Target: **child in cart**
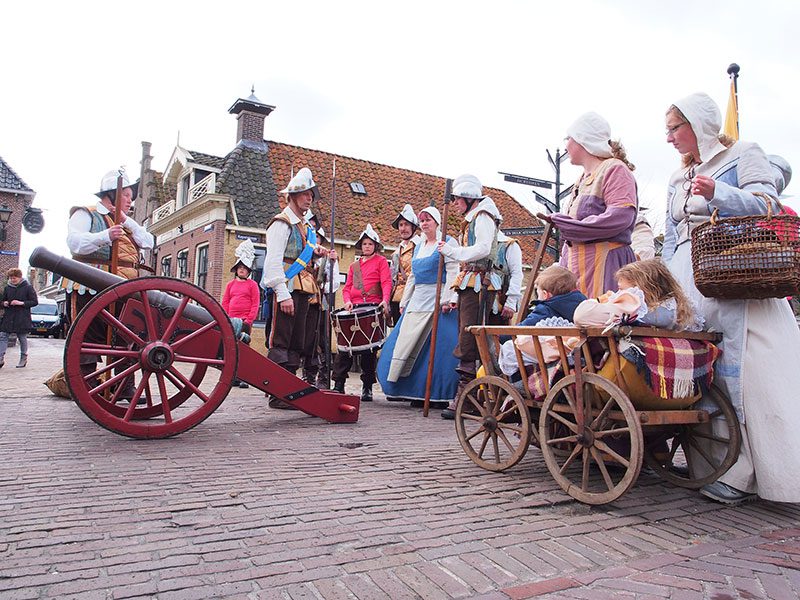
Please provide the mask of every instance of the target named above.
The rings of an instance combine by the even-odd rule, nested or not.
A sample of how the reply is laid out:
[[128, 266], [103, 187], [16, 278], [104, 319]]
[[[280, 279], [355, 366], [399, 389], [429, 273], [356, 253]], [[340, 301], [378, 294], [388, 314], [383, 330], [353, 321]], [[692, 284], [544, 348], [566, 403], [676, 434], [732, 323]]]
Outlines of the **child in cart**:
[[[558, 265], [552, 265], [540, 273], [533, 284], [537, 297], [533, 309], [519, 325], [524, 326], [572, 326], [573, 315], [578, 305], [586, 300], [586, 296], [577, 289], [577, 279], [574, 273]], [[533, 366], [537, 364], [534, 353], [531, 335], [519, 335], [502, 343], [499, 359], [500, 370], [509, 377], [510, 381], [522, 389], [521, 377], [515, 347], [519, 349], [526, 366]], [[545, 360], [548, 364], [558, 358], [557, 346], [552, 345], [551, 351], [546, 353]], [[538, 373], [537, 367], [530, 370]]]
[[[631, 400], [637, 408], [654, 410], [686, 407], [696, 401], [701, 394], [697, 384], [710, 385], [713, 374], [713, 362], [720, 353], [711, 343], [659, 337], [655, 331], [653, 337], [622, 338], [618, 346], [621, 359], [620, 370]], [[575, 324], [581, 327], [607, 327], [620, 324], [655, 327], [675, 331], [702, 331], [703, 322], [680, 286], [664, 263], [658, 258], [628, 264], [619, 269], [616, 274], [619, 290], [597, 299], [587, 300], [577, 307], [574, 317]], [[607, 360], [598, 373], [614, 382], [615, 367]]]

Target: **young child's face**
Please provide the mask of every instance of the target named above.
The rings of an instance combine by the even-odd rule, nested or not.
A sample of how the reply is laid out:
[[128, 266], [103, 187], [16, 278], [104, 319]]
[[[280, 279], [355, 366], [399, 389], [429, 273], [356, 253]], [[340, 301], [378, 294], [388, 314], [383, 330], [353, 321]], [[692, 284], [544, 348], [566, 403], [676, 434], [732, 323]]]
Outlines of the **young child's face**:
[[622, 290], [623, 289], [632, 288], [630, 287], [635, 287], [635, 283], [634, 285], [630, 280], [623, 276], [617, 278], [618, 288]]

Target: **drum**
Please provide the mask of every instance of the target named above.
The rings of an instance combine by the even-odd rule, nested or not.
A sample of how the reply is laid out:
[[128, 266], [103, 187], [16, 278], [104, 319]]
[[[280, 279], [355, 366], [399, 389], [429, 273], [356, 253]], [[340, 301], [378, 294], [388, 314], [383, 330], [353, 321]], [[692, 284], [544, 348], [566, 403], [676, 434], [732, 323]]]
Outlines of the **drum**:
[[357, 352], [382, 347], [386, 334], [386, 322], [384, 312], [378, 308], [379, 304], [367, 303], [354, 306], [352, 310], [348, 312], [344, 308], [333, 311], [331, 316], [336, 334], [338, 350], [348, 352]]

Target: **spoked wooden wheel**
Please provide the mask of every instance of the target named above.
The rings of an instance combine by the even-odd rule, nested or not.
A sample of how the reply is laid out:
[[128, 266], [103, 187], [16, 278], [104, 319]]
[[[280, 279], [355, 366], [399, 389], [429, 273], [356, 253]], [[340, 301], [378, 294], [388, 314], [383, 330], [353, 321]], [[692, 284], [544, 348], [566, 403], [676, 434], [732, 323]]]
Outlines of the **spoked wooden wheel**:
[[[708, 410], [709, 422], [697, 424], [679, 425], [666, 436], [666, 446], [663, 442], [660, 446], [650, 443], [646, 446], [644, 458], [647, 465], [651, 468], [662, 478], [678, 486], [694, 489], [715, 481], [726, 472], [737, 461], [741, 443], [741, 435], [738, 418], [729, 399], [714, 385], [693, 408]], [[676, 465], [684, 469], [675, 469]]]
[[[636, 480], [641, 469], [643, 450], [643, 436], [634, 408], [627, 397], [618, 386], [601, 376], [593, 373], [582, 373], [582, 402], [578, 402], [577, 388], [575, 375], [566, 376], [553, 386], [545, 400], [540, 414], [539, 433], [543, 456], [552, 475], [561, 488], [572, 497], [584, 503], [596, 505], [611, 502], [626, 492]], [[573, 449], [567, 454], [562, 451], [571, 444]], [[583, 428], [579, 425], [583, 418]], [[559, 437], [553, 437], [555, 431]]]
[[[220, 306], [207, 292], [189, 283], [171, 278], [147, 277], [120, 283], [100, 293], [84, 307], [72, 327], [66, 343], [64, 365], [67, 383], [74, 399], [87, 415], [106, 429], [134, 438], [164, 438], [183, 432], [203, 421], [219, 406], [228, 394], [236, 371], [238, 348], [229, 319]], [[130, 400], [123, 399], [128, 388], [134, 394]], [[93, 358], [98, 362], [86, 366], [86, 361]]]
[[471, 460], [483, 468], [492, 471], [502, 471], [516, 465], [524, 456], [530, 443], [531, 433], [531, 424], [528, 409], [520, 394], [512, 385], [502, 378], [494, 376], [486, 376], [474, 380], [467, 385], [457, 399], [455, 419], [457, 434], [462, 447]]

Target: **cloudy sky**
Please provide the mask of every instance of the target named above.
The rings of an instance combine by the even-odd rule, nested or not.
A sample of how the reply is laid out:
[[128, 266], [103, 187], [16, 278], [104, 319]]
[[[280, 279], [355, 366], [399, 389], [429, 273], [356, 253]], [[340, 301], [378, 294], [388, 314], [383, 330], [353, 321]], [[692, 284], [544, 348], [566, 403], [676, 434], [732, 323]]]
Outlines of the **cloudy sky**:
[[[528, 2], [524, 1], [388, 2], [80, 2], [7, 2], [3, 10], [0, 154], [37, 193], [34, 205], [45, 210], [46, 229], [39, 235], [24, 234], [21, 264], [37, 244], [64, 252], [68, 207], [91, 203], [102, 174], [121, 165], [138, 175], [142, 140], [151, 141], [155, 169], [163, 170], [179, 135], [183, 147], [224, 156], [235, 144], [235, 118], [226, 112], [236, 98], [248, 96], [252, 84], [259, 99], [277, 107], [266, 122], [266, 138], [443, 176], [473, 172], [487, 185], [502, 187], [536, 212], [530, 188], [504, 183], [498, 170], [550, 179], [553, 175], [544, 150], [562, 148], [565, 129], [579, 114], [593, 109], [606, 117], [634, 163], [642, 202], [657, 227], [662, 225], [666, 181], [679, 162], [676, 152], [664, 142], [664, 112], [673, 101], [695, 91], [707, 91], [725, 111], [729, 86], [726, 67], [738, 62], [742, 138], [755, 141], [800, 169], [800, 122], [796, 111], [800, 94], [800, 3], [790, 0], [688, 2], [614, 1]], [[573, 181], [578, 171], [566, 166], [563, 177]]]

